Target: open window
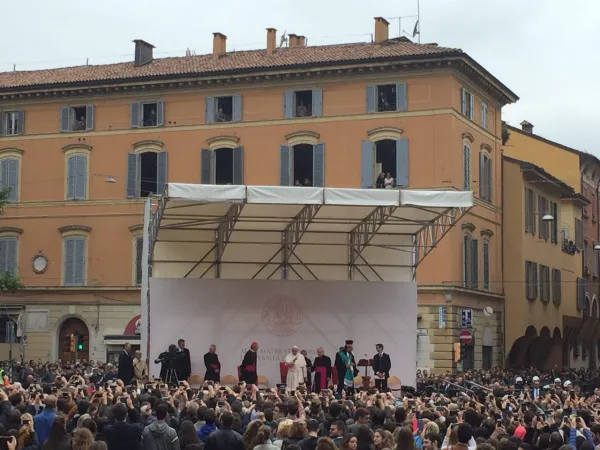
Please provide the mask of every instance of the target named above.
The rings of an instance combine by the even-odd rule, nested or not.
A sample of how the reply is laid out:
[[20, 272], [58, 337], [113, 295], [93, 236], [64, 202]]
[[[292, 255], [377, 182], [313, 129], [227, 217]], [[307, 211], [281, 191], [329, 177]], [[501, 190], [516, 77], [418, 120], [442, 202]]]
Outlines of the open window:
[[311, 89], [313, 90], [290, 91], [286, 91], [284, 94], [284, 112], [285, 118], [304, 117], [317, 117], [322, 116], [322, 89]]
[[407, 88], [406, 83], [389, 83], [391, 84], [371, 85], [367, 86], [367, 113], [380, 112], [405, 111], [407, 108], [407, 101], [406, 94]]
[[285, 186], [324, 187], [324, 143], [316, 144], [298, 144], [294, 146], [283, 145], [280, 149], [280, 185]]
[[89, 131], [94, 129], [94, 105], [80, 105], [76, 106], [61, 107], [61, 131], [64, 132]]
[[203, 149], [201, 152], [201, 184], [232, 185], [243, 185], [243, 147], [233, 148]]
[[131, 103], [130, 108], [130, 124], [132, 128], [163, 126], [164, 122], [164, 101], [158, 100], [159, 101], [135, 102]]
[[403, 187], [408, 186], [408, 175], [409, 171], [408, 162], [408, 139], [384, 139], [375, 143], [371, 141], [363, 141], [361, 156], [362, 173], [361, 188], [386, 188]]
[[24, 128], [24, 111], [7, 111], [3, 113], [0, 117], [0, 135], [18, 135], [23, 134]]
[[145, 152], [128, 154], [127, 189], [127, 197], [147, 197], [156, 194], [162, 194], [165, 188], [167, 181], [167, 151], [161, 151], [159, 152], [147, 151]]
[[242, 99], [241, 95], [228, 95], [230, 96], [206, 97], [205, 102], [205, 123], [212, 123], [237, 122], [242, 121]]
[[469, 119], [473, 120], [474, 116], [474, 97], [472, 93], [461, 87], [461, 113]]

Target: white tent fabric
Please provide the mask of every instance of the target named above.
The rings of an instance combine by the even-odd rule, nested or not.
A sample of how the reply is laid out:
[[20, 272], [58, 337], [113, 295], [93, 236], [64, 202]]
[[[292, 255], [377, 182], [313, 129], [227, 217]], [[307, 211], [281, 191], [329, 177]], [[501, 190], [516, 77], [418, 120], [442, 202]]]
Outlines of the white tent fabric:
[[422, 256], [428, 253], [421, 248], [429, 249], [436, 245], [444, 234], [473, 203], [473, 192], [453, 191], [387, 190], [265, 186], [223, 186], [170, 183], [149, 228], [150, 258], [153, 277], [179, 278], [192, 277], [196, 278], [334, 280], [409, 281], [414, 279], [414, 269]]

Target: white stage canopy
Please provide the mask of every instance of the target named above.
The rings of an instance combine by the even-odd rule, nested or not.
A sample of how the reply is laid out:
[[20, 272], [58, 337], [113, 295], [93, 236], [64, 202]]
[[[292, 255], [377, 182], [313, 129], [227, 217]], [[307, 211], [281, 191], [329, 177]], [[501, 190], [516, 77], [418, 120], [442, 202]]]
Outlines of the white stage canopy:
[[319, 280], [413, 281], [419, 263], [474, 202], [472, 192], [460, 191], [379, 190], [264, 186], [227, 186], [184, 184], [169, 184], [148, 227], [152, 276], [162, 278], [280, 279]]

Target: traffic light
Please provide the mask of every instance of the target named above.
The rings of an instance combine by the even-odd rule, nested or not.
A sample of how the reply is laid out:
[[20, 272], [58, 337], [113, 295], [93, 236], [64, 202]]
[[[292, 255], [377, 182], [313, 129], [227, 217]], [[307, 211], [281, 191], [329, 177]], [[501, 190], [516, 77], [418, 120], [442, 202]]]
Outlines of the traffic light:
[[84, 348], [84, 336], [82, 335], [77, 335], [77, 351], [82, 351]]
[[467, 344], [462, 342], [460, 344], [460, 359], [461, 361], [466, 359], [467, 355]]
[[75, 334], [71, 334], [70, 337], [70, 351], [71, 353], [75, 353], [76, 349], [76, 338]]

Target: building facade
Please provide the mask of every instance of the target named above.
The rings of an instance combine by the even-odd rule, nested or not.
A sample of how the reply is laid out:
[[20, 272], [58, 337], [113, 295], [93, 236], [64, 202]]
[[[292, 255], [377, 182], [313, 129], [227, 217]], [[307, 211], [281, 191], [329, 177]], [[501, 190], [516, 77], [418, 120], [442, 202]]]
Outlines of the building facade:
[[[535, 134], [531, 123], [523, 121], [520, 129], [508, 126], [510, 137], [503, 149], [505, 155], [533, 164], [551, 174], [572, 188], [584, 201], [581, 206], [581, 214], [576, 213], [573, 222], [566, 222], [559, 217], [557, 224], [560, 231], [560, 238], [563, 252], [572, 253], [577, 261], [577, 266], [574, 273], [576, 277], [571, 282], [575, 287], [575, 297], [569, 301], [575, 304], [577, 314], [570, 313], [563, 315], [562, 339], [563, 351], [561, 361], [564, 366], [575, 367], [592, 367], [597, 364], [599, 343], [598, 324], [600, 324], [598, 306], [596, 301], [598, 294], [598, 261], [600, 247], [596, 248], [596, 244], [599, 240], [597, 216], [598, 210], [598, 174], [599, 162], [597, 158], [589, 154], [549, 140]], [[535, 327], [539, 336], [540, 330], [533, 321], [529, 330], [531, 336]], [[572, 295], [573, 288], [568, 288]], [[507, 296], [507, 305], [510, 300]]]
[[[227, 53], [225, 36], [215, 32], [212, 55], [154, 59], [152, 45], [136, 40], [136, 59], [132, 63], [0, 74], [0, 109], [3, 119], [0, 153], [3, 186], [10, 187], [13, 196], [0, 219], [0, 237], [10, 243], [7, 269], [20, 277], [27, 289], [6, 298], [10, 322], [18, 322], [20, 335], [26, 335], [25, 358], [52, 359], [68, 354], [64, 347], [72, 328], [86, 336], [89, 352], [81, 356], [103, 360], [120, 340], [133, 338], [122, 331], [138, 315], [143, 198], [163, 192], [166, 182], [265, 185], [303, 185], [337, 187], [376, 188], [388, 183], [394, 188], [474, 190], [476, 203], [418, 267], [419, 327], [429, 330], [418, 338], [419, 367], [437, 370], [455, 369], [450, 349], [463, 325], [476, 335], [467, 364], [473, 367], [500, 363], [505, 355], [482, 347], [497, 347], [503, 340], [502, 240], [501, 139], [501, 108], [518, 97], [461, 50], [414, 43], [405, 38], [389, 39], [387, 21], [376, 17], [373, 43], [307, 47], [304, 36], [289, 35], [289, 47], [276, 48], [276, 30], [267, 29], [267, 49]], [[490, 317], [481, 313], [486, 305], [495, 310]]]
[[586, 204], [585, 198], [573, 188], [534, 164], [508, 157], [503, 158], [503, 189], [505, 198], [510, 199], [504, 206], [504, 272], [506, 320], [505, 324], [506, 336], [505, 346], [509, 351], [506, 364], [513, 367], [530, 366], [548, 369], [569, 366], [570, 339], [573, 328], [580, 326], [585, 296], [579, 289], [582, 260], [579, 256], [583, 239], [577, 232], [575, 240], [579, 245], [565, 238], [568, 232], [572, 234], [582, 216], [582, 211]]

